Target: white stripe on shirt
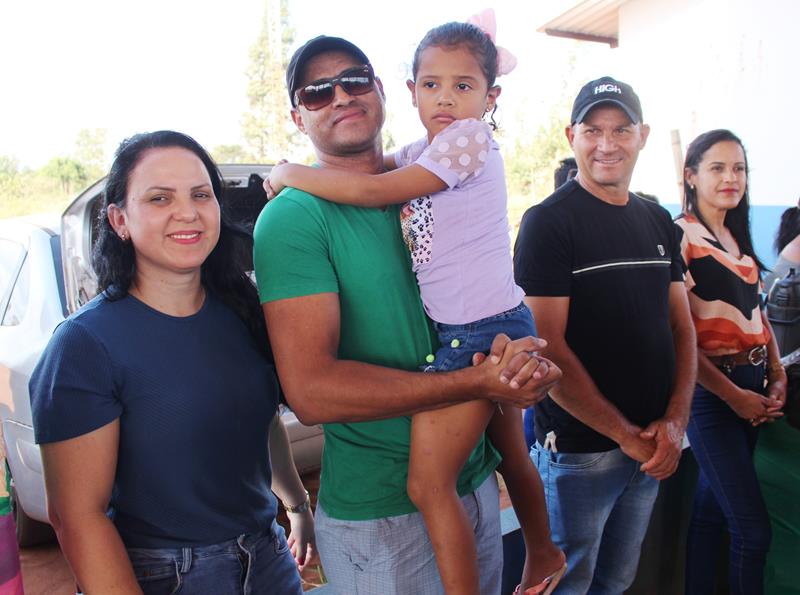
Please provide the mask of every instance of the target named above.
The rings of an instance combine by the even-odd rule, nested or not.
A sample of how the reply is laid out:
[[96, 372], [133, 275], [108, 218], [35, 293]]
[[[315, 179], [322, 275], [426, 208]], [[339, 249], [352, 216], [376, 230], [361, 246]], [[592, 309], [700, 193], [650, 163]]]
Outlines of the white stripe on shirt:
[[573, 270], [571, 274], [577, 274], [590, 271], [606, 268], [637, 265], [671, 265], [671, 260], [667, 259], [661, 259], [657, 260], [639, 260], [608, 263], [586, 267], [581, 269]]

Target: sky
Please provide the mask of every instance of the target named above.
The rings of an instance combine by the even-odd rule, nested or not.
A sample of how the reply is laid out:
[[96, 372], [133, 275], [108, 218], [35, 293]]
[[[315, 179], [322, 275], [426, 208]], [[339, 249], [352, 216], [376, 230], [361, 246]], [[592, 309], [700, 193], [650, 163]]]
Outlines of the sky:
[[[241, 118], [246, 109], [248, 51], [259, 33], [264, 7], [264, 0], [228, 0], [211, 4], [182, 0], [140, 0], [135, 3], [91, 0], [28, 0], [3, 2], [0, 11], [0, 71], [4, 85], [0, 97], [0, 155], [13, 155], [23, 167], [38, 168], [54, 156], [71, 154], [79, 129], [105, 128], [108, 132], [108, 154], [126, 137], [136, 132], [170, 128], [188, 132], [209, 149], [221, 144], [241, 143]], [[571, 55], [577, 57], [574, 75], [579, 82], [612, 73], [616, 55], [606, 46], [551, 38], [535, 30], [570, 2], [551, 0], [534, 2], [473, 0], [451, 3], [411, 0], [380, 2], [373, 0], [290, 0], [290, 15], [296, 31], [296, 45], [320, 33], [347, 37], [365, 50], [383, 81], [387, 94], [388, 128], [400, 144], [423, 135], [404, 84], [415, 46], [429, 28], [450, 20], [462, 20], [493, 3], [498, 21], [497, 43], [515, 53], [520, 63], [515, 71], [497, 81], [504, 87], [500, 103], [501, 126], [515, 128], [522, 121], [536, 126], [564, 96], [564, 73]], [[571, 99], [577, 88], [567, 92]]]

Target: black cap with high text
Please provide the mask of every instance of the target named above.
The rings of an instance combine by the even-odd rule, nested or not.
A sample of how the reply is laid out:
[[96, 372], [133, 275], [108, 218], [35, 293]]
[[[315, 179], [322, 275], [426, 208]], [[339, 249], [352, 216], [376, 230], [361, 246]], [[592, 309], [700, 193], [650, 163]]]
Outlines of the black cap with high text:
[[581, 123], [592, 108], [604, 103], [612, 103], [622, 108], [634, 124], [640, 123], [642, 119], [642, 110], [639, 98], [630, 85], [619, 81], [611, 77], [606, 76], [590, 82], [583, 86], [574, 101], [571, 118], [571, 124]]

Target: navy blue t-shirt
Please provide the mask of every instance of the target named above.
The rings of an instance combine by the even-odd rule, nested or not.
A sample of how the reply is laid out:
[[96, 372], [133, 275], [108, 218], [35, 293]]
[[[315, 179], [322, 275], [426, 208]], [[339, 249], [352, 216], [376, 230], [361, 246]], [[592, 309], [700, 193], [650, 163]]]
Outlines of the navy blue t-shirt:
[[267, 528], [276, 516], [276, 501], [270, 490], [271, 478], [268, 450], [269, 425], [277, 409], [278, 387], [274, 368], [257, 349], [243, 321], [228, 307], [209, 294], [198, 313], [185, 317], [173, 317], [155, 310], [130, 295], [112, 302], [101, 294], [65, 321], [56, 330], [32, 376], [30, 389], [35, 436], [38, 443], [57, 442], [85, 434], [120, 418], [119, 454], [111, 502], [112, 518], [126, 546], [154, 548], [212, 544]]

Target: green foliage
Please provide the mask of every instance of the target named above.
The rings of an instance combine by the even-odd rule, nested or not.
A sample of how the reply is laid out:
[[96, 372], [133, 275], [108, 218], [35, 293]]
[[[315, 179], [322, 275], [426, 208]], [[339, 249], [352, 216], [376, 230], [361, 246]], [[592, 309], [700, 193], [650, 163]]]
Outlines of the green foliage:
[[[2, 197], [0, 204], [0, 218], [3, 212], [10, 208], [12, 201], [16, 203], [17, 199], [21, 193], [22, 187], [22, 182], [20, 173], [18, 169], [18, 160], [12, 156], [2, 155], [0, 158], [0, 197]], [[15, 210], [17, 209], [15, 204]]]
[[108, 166], [106, 152], [107, 130], [102, 128], [92, 130], [84, 128], [79, 131], [75, 143], [74, 158], [83, 165], [90, 180], [98, 179], [104, 175]]
[[18, 160], [12, 156], [6, 155], [0, 155], [0, 184], [3, 180], [14, 178], [18, 173]]
[[12, 156], [0, 156], [0, 218], [10, 217], [42, 212], [62, 211], [69, 203], [72, 196], [83, 189], [90, 183], [100, 178], [106, 173], [107, 167], [106, 140], [107, 134], [106, 129], [81, 129], [76, 137], [73, 155], [55, 157], [38, 170], [20, 170], [17, 159]]
[[[59, 182], [37, 171], [17, 171], [12, 175], [0, 174], [0, 218], [5, 218], [43, 212], [61, 212], [69, 202], [69, 195], [64, 193]], [[0, 169], [4, 169], [7, 158], [16, 161], [12, 158], [0, 157]]]
[[226, 144], [217, 146], [210, 152], [216, 163], [220, 164], [225, 163], [253, 163], [258, 161], [255, 157], [248, 152], [242, 145], [236, 144]]
[[558, 98], [546, 112], [546, 116], [531, 128], [526, 127], [531, 124], [527, 119], [528, 109], [523, 109], [519, 118], [515, 125], [516, 138], [512, 143], [503, 142], [509, 200], [509, 221], [516, 229], [523, 214], [531, 205], [542, 201], [553, 193], [553, 175], [561, 160], [573, 154], [563, 130], [569, 120], [572, 103], [572, 90], [567, 86], [575, 69], [576, 54], [574, 48], [564, 56], [563, 70], [564, 76]]
[[508, 208], [509, 212], [509, 221], [513, 229], [517, 229], [523, 214], [529, 207], [550, 195], [554, 189], [554, 172], [560, 160], [572, 154], [564, 134], [563, 123], [566, 119], [562, 115], [553, 113], [547, 122], [541, 125], [533, 136], [521, 136], [516, 139], [510, 152], [506, 152], [505, 165], [509, 198]]
[[507, 182], [510, 194], [528, 197], [532, 202], [542, 200], [553, 192], [553, 174], [560, 160], [572, 154], [564, 133], [564, 122], [568, 119], [554, 112], [546, 123], [541, 125], [532, 137], [520, 137], [516, 139], [512, 151], [506, 161]]
[[288, 50], [294, 39], [294, 29], [289, 25], [288, 10], [288, 0], [265, 0], [262, 27], [257, 40], [249, 50], [250, 60], [246, 73], [248, 78], [247, 94], [249, 107], [242, 120], [242, 134], [253, 157], [259, 162], [274, 162], [289, 155], [290, 148], [297, 133], [288, 115], [288, 98], [285, 88], [284, 77], [289, 58]]
[[89, 182], [89, 173], [84, 165], [76, 159], [71, 157], [53, 157], [41, 170], [42, 174], [55, 180], [60, 184], [62, 191], [66, 194], [83, 187]]

